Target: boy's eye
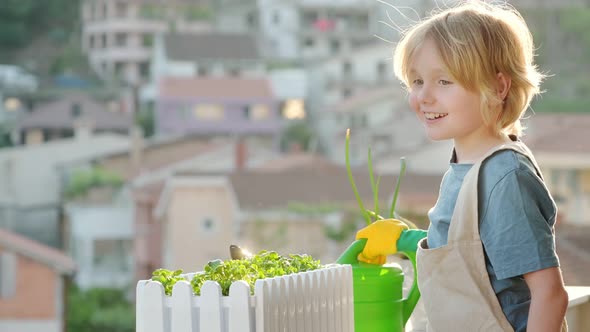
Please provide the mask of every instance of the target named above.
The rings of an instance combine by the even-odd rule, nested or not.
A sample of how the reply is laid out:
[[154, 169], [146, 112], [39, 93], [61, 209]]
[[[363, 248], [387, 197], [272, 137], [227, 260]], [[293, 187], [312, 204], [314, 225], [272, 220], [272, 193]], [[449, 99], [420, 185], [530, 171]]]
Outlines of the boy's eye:
[[444, 85], [449, 85], [453, 83], [447, 80], [439, 80], [439, 84]]
[[421, 79], [415, 79], [412, 81], [412, 85], [421, 85], [423, 84], [423, 80]]

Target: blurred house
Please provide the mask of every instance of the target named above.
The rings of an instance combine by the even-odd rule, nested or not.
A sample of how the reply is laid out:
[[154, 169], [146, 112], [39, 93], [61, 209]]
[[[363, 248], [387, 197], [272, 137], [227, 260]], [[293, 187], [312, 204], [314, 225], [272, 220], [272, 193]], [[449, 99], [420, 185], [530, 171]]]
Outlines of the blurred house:
[[152, 57], [150, 81], [142, 88], [140, 97], [143, 103], [155, 103], [157, 96], [157, 92], [160, 81], [166, 78], [228, 77], [236, 77], [259, 78], [264, 76], [266, 70], [264, 62], [260, 55], [257, 39], [252, 34], [236, 33], [202, 32], [204, 33], [176, 33], [158, 34], [155, 38], [152, 53]]
[[132, 181], [130, 188], [132, 192], [134, 203], [134, 227], [135, 231], [134, 240], [135, 273], [136, 281], [147, 277], [157, 268], [162, 266], [162, 241], [163, 227], [154, 217], [153, 211], [159, 200], [163, 189], [167, 181], [177, 173], [189, 170], [198, 170], [205, 173], [228, 174], [249, 169], [254, 169], [266, 164], [270, 160], [274, 160], [280, 157], [275, 150], [269, 148], [266, 142], [259, 141], [252, 137], [248, 137], [234, 142], [223, 140], [216, 140], [205, 146], [201, 147], [202, 151], [182, 160], [173, 161], [167, 165], [149, 172], [144, 172]]
[[[258, 142], [254, 137], [236, 142], [232, 139], [211, 139], [197, 135], [176, 137], [142, 139], [140, 135], [133, 135], [129, 149], [98, 156], [96, 158], [64, 165], [70, 169], [82, 169], [96, 166], [120, 177], [126, 183], [123, 187], [115, 190], [101, 187], [91, 189], [87, 194], [79, 197], [68, 198], [64, 206], [68, 229], [69, 251], [79, 267], [75, 281], [80, 288], [101, 287], [116, 287], [127, 289], [134, 280], [135, 264], [141, 264], [143, 256], [134, 254], [134, 247], [142, 244], [136, 240], [136, 234], [150, 238], [158, 238], [160, 234], [137, 220], [145, 221], [150, 216], [144, 214], [145, 197], [150, 197], [150, 191], [143, 189], [157, 186], [177, 171], [185, 169], [198, 169], [221, 172], [231, 172], [237, 167], [253, 167], [277, 156], [275, 151], [264, 142]], [[159, 246], [160, 241], [151, 241], [147, 250], [156, 250]], [[235, 157], [248, 159], [236, 160]], [[143, 188], [137, 192], [135, 188]]]
[[125, 191], [118, 193], [116, 188], [90, 188], [88, 193], [82, 197], [69, 200], [64, 205], [64, 212], [67, 219], [68, 252], [79, 267], [74, 280], [78, 287], [85, 289], [97, 287], [112, 288], [126, 288], [131, 286], [133, 271], [132, 240], [134, 231], [133, 226], [133, 210]]
[[152, 77], [156, 82], [163, 77], [222, 77], [226, 76], [239, 77], [259, 77], [263, 75], [265, 70], [264, 62], [260, 55], [257, 39], [253, 35], [241, 33], [228, 33], [209, 32], [205, 33], [171, 33], [157, 36], [154, 44], [154, 48]]
[[158, 87], [162, 80], [173, 78], [225, 78], [268, 79], [270, 83], [273, 94], [282, 107], [283, 112], [287, 117], [292, 119], [305, 117], [305, 104], [308, 92], [307, 77], [305, 70], [291, 66], [285, 67], [281, 66], [275, 67], [261, 56], [259, 50], [259, 39], [252, 34], [209, 32], [207, 33], [174, 33], [158, 36], [155, 41], [154, 47], [151, 78], [150, 83], [144, 86], [140, 93], [141, 102], [149, 106], [157, 102], [158, 97]]
[[260, 17], [258, 4], [258, 0], [215, 0], [210, 4], [216, 13], [213, 22], [214, 28], [216, 31], [233, 33], [240, 32], [255, 33], [260, 31]]
[[167, 0], [166, 2], [150, 0], [135, 1], [131, 0], [112, 1], [108, 0], [89, 0], [81, 2], [82, 45], [92, 67], [101, 78], [107, 80], [118, 80], [136, 86], [145, 81], [149, 78], [152, 45], [156, 35], [170, 31], [188, 32], [207, 31], [211, 29], [211, 12], [209, 8], [209, 0]]
[[[372, 122], [363, 123], [363, 116], [369, 116], [374, 119], [386, 117], [393, 121], [396, 117], [405, 117], [407, 101], [402, 88], [398, 85], [393, 84], [394, 79], [391, 57], [391, 46], [385, 43], [357, 48], [351, 52], [340, 54], [324, 61], [317, 62], [307, 67], [308, 77], [308, 106], [314, 119], [313, 126], [325, 151], [329, 152], [332, 160], [342, 160], [340, 149], [343, 141], [341, 133], [343, 126], [350, 125], [359, 127], [375, 126]], [[347, 123], [344, 114], [358, 114], [353, 121], [360, 121], [353, 123]], [[396, 131], [396, 122], [383, 122], [378, 125], [384, 128], [389, 124], [392, 131]], [[366, 111], [367, 108], [380, 109], [378, 116]], [[409, 138], [410, 143], [415, 139]], [[340, 138], [335, 141], [336, 136]]]
[[557, 248], [566, 284], [571, 285], [590, 285], [590, 247], [588, 239], [590, 235], [590, 145], [586, 142], [590, 142], [590, 115], [583, 113], [569, 114], [565, 113], [538, 113], [531, 116], [525, 123], [527, 129], [523, 140], [528, 144], [535, 155], [544, 175], [546, 183], [556, 202], [558, 208], [557, 243]]
[[576, 114], [548, 113], [550, 114], [540, 113], [532, 116], [524, 124], [528, 128], [525, 132], [524, 140], [529, 144], [544, 174], [547, 185], [557, 201], [564, 223], [590, 227], [590, 145], [586, 142], [590, 141], [590, 115], [582, 113]]
[[367, 150], [370, 146], [374, 164], [383, 163], [384, 159], [399, 151], [412, 152], [425, 143], [426, 138], [422, 127], [413, 112], [409, 111], [404, 100], [403, 91], [398, 87], [387, 83], [387, 85], [344, 98], [339, 102], [326, 107], [322, 112], [326, 126], [329, 122], [333, 135], [329, 141], [331, 159], [344, 165], [345, 147], [345, 136], [347, 128], [351, 131], [350, 154], [351, 163], [356, 165], [367, 163]]
[[61, 332], [65, 330], [65, 312], [66, 278], [70, 277], [77, 269], [71, 258], [56, 250], [11, 232], [0, 229], [0, 331], [54, 332]]
[[0, 150], [0, 217], [0, 228], [7, 229], [36, 240], [50, 246], [61, 248], [63, 244], [61, 206], [63, 194], [63, 185], [71, 175], [63, 165], [95, 158], [100, 155], [128, 149], [129, 141], [127, 137], [110, 133], [91, 136], [82, 136], [52, 141], [45, 144], [20, 146]]
[[[374, 166], [376, 171], [386, 174], [398, 173], [400, 169], [400, 158], [405, 158], [406, 166], [408, 171], [413, 173], [420, 174], [443, 175], [449, 167], [449, 163], [452, 154], [453, 144], [453, 140], [435, 141], [431, 141], [424, 137], [425, 140], [419, 146], [404, 147], [400, 147], [390, 152], [383, 155], [378, 159], [373, 161]], [[422, 128], [416, 129], [420, 134], [424, 132]]]
[[107, 110], [107, 105], [102, 104], [83, 94], [65, 95], [59, 100], [39, 105], [30, 112], [19, 118], [15, 125], [14, 135], [17, 139], [15, 143], [28, 145], [39, 144], [58, 139], [69, 138], [76, 136], [88, 136], [94, 134], [110, 132], [125, 135], [129, 133], [134, 122], [130, 115]]
[[[311, 77], [310, 81], [311, 87], [316, 93], [310, 96], [317, 100], [318, 106], [331, 105], [352, 96], [388, 86], [392, 89], [399, 91], [397, 102], [407, 102], [403, 95], [403, 91], [393, 73], [392, 52], [392, 46], [382, 41], [377, 44], [356, 48], [349, 52], [336, 55], [330, 58], [311, 65], [309, 69]], [[393, 82], [396, 86], [391, 86]]]
[[273, 94], [270, 82], [266, 79], [228, 78], [167, 78], [160, 81], [156, 107], [155, 122], [156, 134], [161, 135], [195, 134], [211, 136], [224, 136], [243, 135], [264, 136], [277, 140], [285, 122], [284, 116], [280, 112], [280, 106]]
[[[89, 190], [84, 196], [67, 198], [64, 204], [64, 210], [67, 226], [68, 251], [77, 264], [79, 268], [74, 280], [81, 289], [96, 287], [112, 287], [126, 289], [133, 283], [134, 261], [133, 249], [135, 232], [134, 217], [134, 206], [127, 187], [119, 188], [97, 187]], [[96, 166], [118, 176], [126, 183], [145, 174], [150, 174], [164, 168], [169, 164], [192, 158], [213, 149], [216, 145], [200, 138], [151, 139], [144, 141], [139, 131], [134, 133], [127, 148], [93, 158], [64, 165], [70, 170], [85, 169]]]
[[314, 0], [297, 1], [251, 0], [219, 0], [214, 3], [218, 13], [215, 23], [216, 29], [223, 31], [241, 31], [256, 32], [261, 36], [262, 44], [262, 52], [266, 58], [288, 60], [323, 59], [343, 52], [347, 52], [376, 41], [373, 35], [379, 31], [379, 19], [385, 15], [383, 11], [379, 9], [379, 3], [371, 0], [342, 0], [336, 1]]
[[[230, 244], [240, 244], [252, 251], [275, 250], [283, 254], [298, 253], [307, 253], [327, 263], [334, 260], [349, 243], [362, 222], [355, 212], [358, 208], [344, 168], [321, 158], [287, 155], [287, 161], [278, 159], [251, 170], [225, 174], [190, 171], [179, 172], [167, 180], [164, 186], [150, 188], [157, 198], [154, 205], [152, 227], [162, 227], [161, 252], [151, 254], [152, 260], [160, 256], [160, 261], [153, 261], [149, 267], [182, 268], [186, 271], [199, 271], [208, 260], [219, 258], [228, 259]], [[424, 213], [435, 202], [439, 176], [416, 176], [408, 174], [405, 181], [414, 184], [401, 195], [398, 206], [417, 213]], [[367, 206], [373, 206], [368, 172], [354, 172], [361, 196]], [[391, 183], [391, 186], [381, 185], [382, 206], [387, 206], [395, 179], [392, 175], [381, 178], [381, 184]]]
[[27, 106], [23, 100], [19, 97], [15, 95], [11, 94], [4, 94], [3, 91], [0, 91], [0, 125], [7, 126], [13, 126], [16, 121], [21, 117], [27, 114], [28, 110]]

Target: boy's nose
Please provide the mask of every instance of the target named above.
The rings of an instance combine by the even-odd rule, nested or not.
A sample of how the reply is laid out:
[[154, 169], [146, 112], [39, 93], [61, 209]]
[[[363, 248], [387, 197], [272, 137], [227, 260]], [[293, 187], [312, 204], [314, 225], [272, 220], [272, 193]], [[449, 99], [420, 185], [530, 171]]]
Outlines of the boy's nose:
[[421, 104], [426, 103], [431, 103], [432, 101], [432, 92], [430, 88], [430, 87], [425, 84], [426, 85], [423, 85], [418, 93], [418, 100]]

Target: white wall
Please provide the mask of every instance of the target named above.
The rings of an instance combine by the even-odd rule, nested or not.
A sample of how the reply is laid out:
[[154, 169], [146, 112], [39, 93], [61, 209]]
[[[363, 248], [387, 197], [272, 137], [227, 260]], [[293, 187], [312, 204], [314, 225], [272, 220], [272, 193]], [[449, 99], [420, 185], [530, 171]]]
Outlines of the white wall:
[[260, 22], [261, 30], [264, 35], [265, 42], [269, 56], [287, 59], [298, 59], [300, 46], [298, 42], [297, 33], [300, 24], [298, 14], [294, 6], [275, 0], [259, 0], [258, 5], [260, 16]]
[[305, 99], [307, 96], [307, 75], [305, 71], [301, 69], [283, 69], [279, 70], [274, 70], [269, 73], [269, 75], [274, 94], [278, 99], [299, 98]]
[[94, 240], [132, 240], [134, 236], [133, 221], [133, 211], [131, 207], [123, 206], [82, 206], [71, 204], [65, 208], [71, 223], [70, 251], [79, 268], [74, 279], [80, 288], [85, 288], [101, 286], [116, 287], [128, 286], [126, 284], [133, 278], [131, 260], [132, 251], [128, 253], [129, 263], [130, 268], [126, 270], [97, 270], [94, 264], [95, 255], [94, 248]]
[[196, 76], [197, 71], [197, 67], [194, 63], [177, 61], [168, 61], [165, 65], [163, 72], [164, 72], [164, 76], [173, 77], [177, 77], [188, 78]]
[[62, 332], [59, 322], [55, 320], [0, 320], [0, 331], [13, 332]]

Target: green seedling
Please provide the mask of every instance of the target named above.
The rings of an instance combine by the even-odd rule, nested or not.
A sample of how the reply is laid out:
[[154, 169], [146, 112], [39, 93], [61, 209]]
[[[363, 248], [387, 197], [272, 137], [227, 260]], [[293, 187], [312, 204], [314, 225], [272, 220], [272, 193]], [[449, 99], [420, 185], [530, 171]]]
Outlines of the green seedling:
[[[375, 202], [375, 211], [366, 210], [364, 206], [353, 177], [350, 162], [350, 129], [347, 129], [345, 141], [345, 158], [347, 171], [349, 180], [358, 204], [364, 217], [365, 217], [368, 226], [372, 221], [376, 220], [385, 219], [379, 215], [378, 193], [380, 178], [376, 181], [374, 180], [372, 163], [371, 150], [368, 150], [368, 167], [371, 185]], [[406, 168], [405, 158], [401, 157], [400, 160], [401, 165], [400, 169], [400, 173], [396, 181], [396, 183], [393, 198], [390, 208], [388, 218], [394, 218], [396, 214], [395, 209], [396, 204], [402, 177], [404, 176]]]

